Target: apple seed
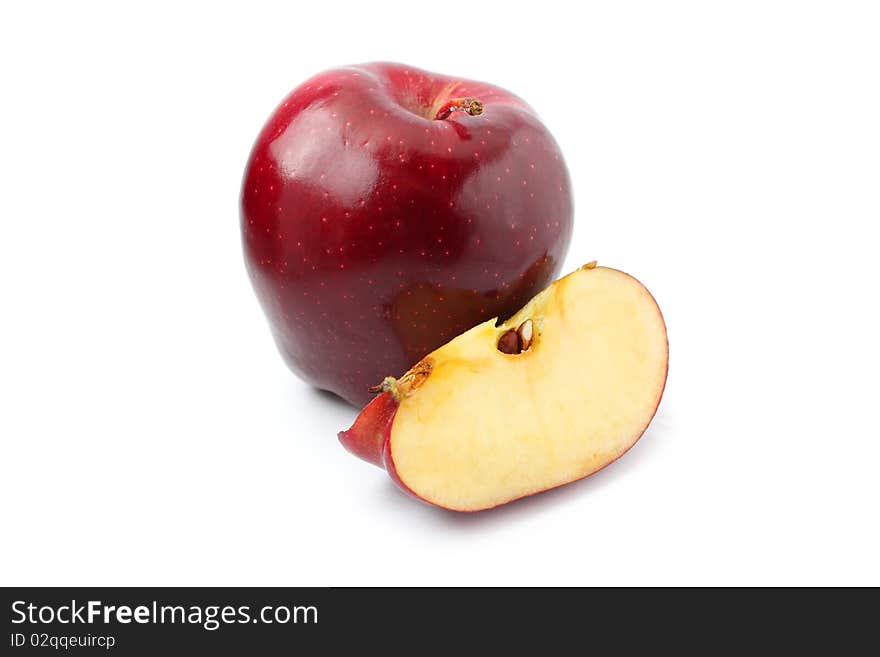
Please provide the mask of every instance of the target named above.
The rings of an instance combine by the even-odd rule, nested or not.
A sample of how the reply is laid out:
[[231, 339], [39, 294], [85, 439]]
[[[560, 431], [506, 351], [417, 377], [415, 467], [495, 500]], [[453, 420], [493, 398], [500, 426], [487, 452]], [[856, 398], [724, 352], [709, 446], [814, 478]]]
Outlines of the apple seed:
[[497, 345], [498, 350], [506, 354], [517, 354], [521, 352], [520, 338], [516, 330], [510, 329], [501, 336]]
[[516, 332], [519, 338], [520, 347], [523, 352], [529, 349], [532, 343], [534, 335], [534, 327], [533, 322], [530, 318], [521, 323]]

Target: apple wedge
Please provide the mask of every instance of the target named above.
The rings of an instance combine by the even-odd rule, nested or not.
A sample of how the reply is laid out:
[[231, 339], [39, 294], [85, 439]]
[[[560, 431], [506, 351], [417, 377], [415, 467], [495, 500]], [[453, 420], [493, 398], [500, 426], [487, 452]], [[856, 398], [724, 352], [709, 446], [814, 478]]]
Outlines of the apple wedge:
[[487, 509], [588, 476], [621, 456], [639, 439], [654, 416], [665, 387], [669, 346], [663, 317], [653, 297], [639, 281], [621, 271], [589, 264], [550, 285], [502, 325], [491, 320], [472, 328], [428, 355], [399, 379], [386, 378], [377, 397], [365, 407], [350, 429], [339, 434], [341, 442], [351, 452], [386, 469], [395, 482], [418, 499], [455, 511], [474, 511]]

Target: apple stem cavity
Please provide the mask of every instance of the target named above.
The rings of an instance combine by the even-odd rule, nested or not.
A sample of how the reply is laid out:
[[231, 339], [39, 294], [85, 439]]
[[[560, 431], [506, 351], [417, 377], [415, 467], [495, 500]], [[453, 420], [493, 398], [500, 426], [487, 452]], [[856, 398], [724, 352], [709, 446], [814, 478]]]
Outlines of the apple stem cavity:
[[438, 110], [434, 118], [436, 120], [443, 120], [449, 117], [455, 111], [462, 111], [471, 116], [477, 116], [483, 113], [483, 105], [481, 101], [475, 98], [467, 97], [461, 98], [453, 98], [441, 106]]

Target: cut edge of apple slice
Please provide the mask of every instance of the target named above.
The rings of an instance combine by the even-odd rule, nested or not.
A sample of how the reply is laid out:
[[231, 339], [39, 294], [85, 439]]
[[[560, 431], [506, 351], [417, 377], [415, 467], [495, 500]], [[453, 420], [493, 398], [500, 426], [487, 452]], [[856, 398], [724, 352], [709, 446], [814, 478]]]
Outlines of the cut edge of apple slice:
[[[384, 442], [384, 465], [394, 479], [413, 495], [441, 507], [461, 511], [483, 510], [586, 477], [617, 459], [637, 442], [655, 415], [665, 388], [668, 365], [668, 342], [662, 313], [652, 295], [638, 280], [622, 272], [591, 263], [549, 286], [499, 327], [492, 319], [467, 331], [428, 356], [420, 365], [429, 364], [430, 374], [419, 381], [418, 389], [402, 395]], [[501, 353], [495, 346], [502, 335], [529, 320], [533, 322], [533, 337], [528, 349], [516, 354]]]

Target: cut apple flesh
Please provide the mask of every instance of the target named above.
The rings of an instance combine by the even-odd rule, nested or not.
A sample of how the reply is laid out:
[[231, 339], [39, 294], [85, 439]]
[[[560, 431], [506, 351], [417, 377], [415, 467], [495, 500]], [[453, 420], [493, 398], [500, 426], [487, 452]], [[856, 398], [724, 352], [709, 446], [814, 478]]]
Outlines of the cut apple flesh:
[[[389, 395], [399, 404], [389, 423], [377, 428], [373, 439], [382, 442], [384, 465], [400, 484], [421, 499], [446, 508], [464, 511], [485, 509], [585, 477], [619, 457], [639, 439], [655, 413], [665, 386], [668, 348], [664, 320], [651, 294], [635, 279], [617, 270], [589, 265], [552, 284], [501, 326], [490, 320], [471, 329], [429, 355], [398, 382], [388, 380]], [[522, 337], [524, 326], [530, 340], [521, 353], [502, 353], [498, 342], [513, 329]]]

